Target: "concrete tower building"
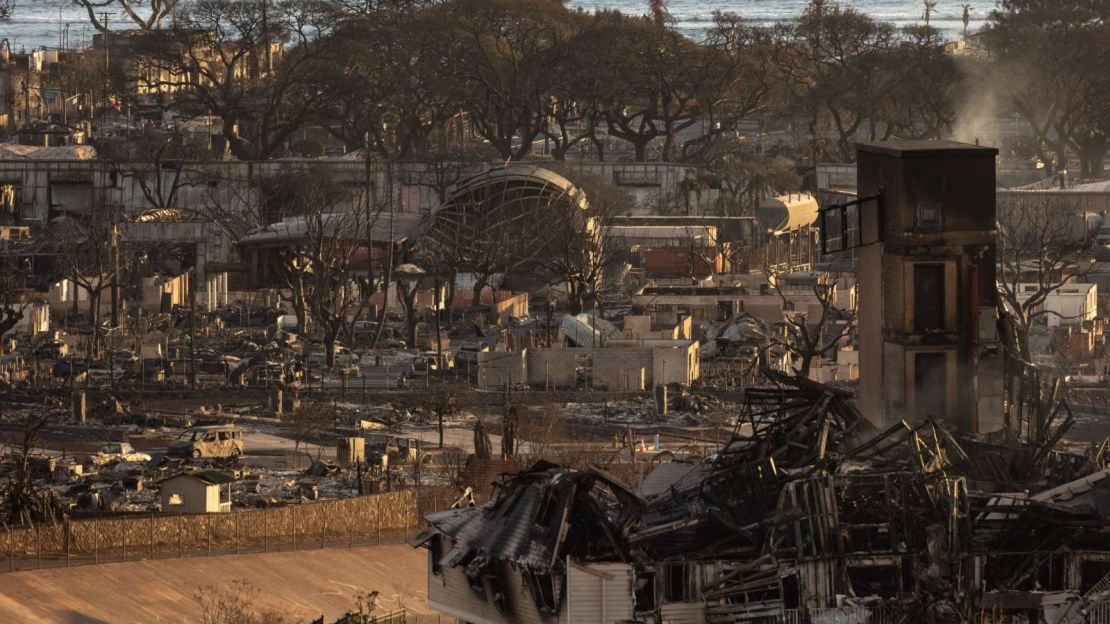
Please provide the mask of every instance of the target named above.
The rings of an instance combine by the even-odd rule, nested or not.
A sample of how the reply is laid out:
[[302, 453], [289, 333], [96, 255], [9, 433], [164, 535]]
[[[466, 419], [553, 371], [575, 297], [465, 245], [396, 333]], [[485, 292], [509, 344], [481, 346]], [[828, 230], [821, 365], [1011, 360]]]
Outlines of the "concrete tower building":
[[1002, 372], [997, 340], [995, 273], [996, 269], [995, 149], [953, 142], [900, 141], [858, 144], [859, 250], [859, 333], [860, 367], [859, 405], [866, 418], [881, 426], [904, 419], [913, 424], [931, 416], [949, 421], [966, 433], [994, 427], [1002, 412]]

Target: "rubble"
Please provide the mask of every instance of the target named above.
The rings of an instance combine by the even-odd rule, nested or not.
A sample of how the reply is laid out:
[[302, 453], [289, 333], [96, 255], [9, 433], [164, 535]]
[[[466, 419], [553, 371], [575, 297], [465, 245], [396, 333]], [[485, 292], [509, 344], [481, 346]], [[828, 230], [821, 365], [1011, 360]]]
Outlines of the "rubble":
[[[491, 502], [426, 515], [430, 527], [411, 543], [430, 547], [434, 566], [447, 586], [466, 580], [473, 600], [489, 602], [510, 622], [531, 611], [553, 616], [563, 608], [569, 566], [627, 566], [636, 582], [634, 616], [667, 609], [662, 590], [667, 567], [680, 563], [687, 578], [705, 576], [699, 595], [707, 622], [761, 621], [797, 610], [812, 614], [830, 608], [855, 608], [901, 614], [906, 622], [975, 622], [979, 612], [1019, 612], [1044, 592], [1072, 592], [1066, 603], [1083, 610], [1091, 598], [1077, 595], [1101, 581], [1110, 586], [1110, 556], [1110, 507], [1105, 502], [1110, 476], [1102, 454], [1073, 454], [1055, 446], [1071, 419], [1062, 403], [1044, 425], [1045, 434], [1031, 443], [955, 435], [946, 423], [928, 419], [915, 426], [903, 421], [882, 432], [863, 419], [844, 392], [810, 383], [803, 388], [748, 389], [734, 437], [716, 453], [698, 462], [665, 464], [635, 491], [597, 466], [575, 471], [541, 461], [502, 480]], [[551, 584], [554, 591], [517, 595], [504, 573], [506, 563], [520, 570], [528, 587]], [[1051, 571], [1090, 569], [1079, 578]], [[643, 584], [659, 583], [649, 596]]]

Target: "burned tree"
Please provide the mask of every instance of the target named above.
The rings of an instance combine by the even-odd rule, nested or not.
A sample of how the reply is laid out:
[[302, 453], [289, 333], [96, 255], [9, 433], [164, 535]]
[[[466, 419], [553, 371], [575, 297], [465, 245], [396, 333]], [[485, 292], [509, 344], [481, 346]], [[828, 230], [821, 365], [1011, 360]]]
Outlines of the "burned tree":
[[[821, 2], [812, 2], [796, 22], [775, 27], [772, 59], [778, 73], [776, 83], [787, 94], [782, 111], [789, 118], [805, 120], [810, 137], [814, 165], [825, 151], [844, 162], [854, 159], [854, 141], [865, 140], [936, 138], [945, 133], [955, 117], [951, 97], [958, 75], [935, 30], [927, 27], [898, 32], [891, 23], [879, 21], [852, 8]], [[824, 145], [826, 135], [832, 138], [833, 146]]]
[[632, 204], [631, 197], [614, 185], [598, 177], [563, 168], [559, 170], [580, 189], [586, 198], [585, 207], [580, 204], [562, 204], [559, 211], [551, 215], [549, 222], [549, 235], [553, 242], [543, 261], [542, 269], [553, 285], [563, 285], [566, 290], [568, 308], [571, 314], [580, 314], [586, 307], [586, 302], [597, 298], [604, 273], [614, 262], [616, 248], [607, 233], [611, 217], [628, 211]]
[[1005, 415], [1007, 429], [1020, 426], [1025, 418], [1032, 418], [1032, 429], [1037, 429], [1038, 410], [1026, 411], [1043, 403], [1041, 394], [1047, 386], [1041, 378], [1030, 344], [1030, 338], [1035, 326], [1047, 322], [1049, 316], [1063, 317], [1044, 304], [1067, 284], [1092, 272], [1095, 265], [1086, 264], [1083, 252], [1090, 244], [1085, 215], [1067, 212], [1048, 196], [1030, 194], [1026, 197], [1016, 196], [998, 204], [998, 297], [1003, 343], [1006, 348], [1008, 409]]
[[800, 188], [802, 181], [796, 170], [787, 160], [755, 151], [733, 140], [718, 141], [716, 148], [706, 154], [705, 168], [717, 178], [720, 193], [714, 211], [720, 216], [728, 217], [753, 215], [761, 202], [791, 189]]
[[44, 414], [32, 414], [26, 418], [18, 442], [7, 449], [10, 457], [14, 462], [14, 467], [8, 474], [6, 480], [0, 487], [0, 513], [5, 524], [29, 526], [39, 522], [51, 522], [61, 517], [61, 512], [52, 490], [36, 486], [33, 479], [33, 464], [40, 456], [39, 434], [47, 422]]
[[457, 102], [450, 94], [451, 70], [442, 60], [445, 31], [449, 25], [409, 6], [383, 3], [363, 14], [351, 15], [340, 23], [330, 37], [332, 43], [322, 54], [320, 66], [322, 86], [330, 95], [318, 111], [328, 131], [351, 152], [365, 149], [370, 154], [391, 159], [423, 159], [428, 152], [448, 148], [451, 120], [457, 111]]
[[[337, 416], [333, 407], [316, 404], [304, 404], [283, 417], [283, 424], [292, 429], [294, 444], [294, 453], [304, 452], [310, 464], [318, 463], [323, 455], [324, 447], [318, 444], [324, 436], [336, 428]], [[311, 447], [312, 443], [317, 445], [314, 454]]]
[[783, 308], [783, 319], [780, 332], [772, 332], [769, 343], [783, 348], [792, 358], [791, 373], [798, 379], [808, 379], [814, 364], [820, 365], [823, 360], [836, 352], [852, 330], [851, 318], [852, 311], [841, 310], [834, 305], [836, 285], [828, 282], [823, 274], [812, 273], [790, 274], [777, 274], [768, 270], [771, 288], [781, 300]]
[[465, 111], [472, 128], [495, 148], [504, 160], [519, 160], [531, 153], [533, 143], [542, 133], [547, 121], [544, 100], [556, 76], [546, 63], [546, 52], [569, 37], [570, 11], [560, 4], [536, 0], [456, 0], [428, 8], [424, 18], [440, 22], [439, 54], [455, 70], [442, 77], [449, 98]]
[[1038, 155], [1049, 175], [1067, 167], [1069, 152], [1078, 155], [1083, 175], [1101, 176], [1109, 136], [1105, 103], [1110, 99], [1110, 85], [1101, 72], [1091, 71], [1089, 63], [1110, 53], [1110, 41], [1105, 34], [1105, 7], [1095, 3], [1046, 3], [1027, 0], [1005, 0], [991, 13], [983, 33], [983, 40], [992, 55], [992, 75], [1005, 77], [993, 82], [1030, 126], [1036, 141]]
[[319, 2], [200, 0], [176, 11], [170, 28], [136, 42], [137, 57], [146, 69], [140, 79], [142, 88], [173, 95], [174, 107], [207, 111], [221, 119], [221, 133], [230, 153], [241, 159], [265, 159], [279, 154], [293, 134], [313, 118], [327, 93], [316, 82], [322, 78], [318, 63], [330, 40], [327, 36], [335, 25], [334, 14]]
[[[98, 356], [101, 345], [101, 301], [104, 291], [116, 285], [119, 269], [119, 242], [118, 207], [111, 205], [95, 204], [86, 215], [65, 218], [55, 223], [53, 237], [58, 249], [59, 268], [65, 277], [87, 294], [89, 306], [88, 319], [93, 331], [93, 354]], [[118, 301], [113, 297], [112, 316], [114, 321], [118, 319]], [[76, 312], [77, 300], [74, 296], [74, 308]]]
[[370, 213], [358, 193], [337, 183], [325, 176], [310, 173], [299, 177], [291, 185], [288, 178], [276, 187], [284, 189], [281, 200], [290, 217], [267, 228], [279, 242], [277, 254], [276, 270], [285, 287], [289, 290], [289, 300], [298, 316], [299, 330], [305, 334], [309, 317], [316, 323], [324, 345], [327, 367], [335, 365], [335, 346], [351, 312], [372, 293], [366, 281], [358, 279], [356, 266], [367, 244], [366, 233], [379, 215]]
[[156, 31], [161, 29], [166, 20], [170, 18], [181, 0], [71, 0], [72, 4], [86, 10], [90, 24], [98, 31], [102, 33], [108, 32], [109, 24], [105, 19], [104, 13], [114, 9], [122, 10], [125, 19], [130, 23], [131, 27], [149, 31]]
[[30, 294], [24, 287], [24, 281], [20, 268], [20, 259], [4, 249], [0, 248], [0, 340], [9, 331], [13, 329], [24, 317], [25, 312], [32, 301]]
[[406, 323], [406, 339], [408, 348], [416, 348], [418, 319], [417, 300], [421, 279], [425, 276], [426, 272], [417, 265], [410, 263], [405, 263], [398, 266], [393, 272], [396, 283], [397, 294], [405, 313]]
[[148, 209], [180, 209], [180, 198], [182, 191], [206, 184], [197, 181], [198, 173], [191, 165], [206, 158], [206, 150], [190, 142], [183, 132], [149, 127], [141, 130], [141, 135], [116, 139], [104, 139], [98, 145], [98, 153], [101, 158], [111, 162], [115, 174], [125, 179], [132, 179], [137, 186]]

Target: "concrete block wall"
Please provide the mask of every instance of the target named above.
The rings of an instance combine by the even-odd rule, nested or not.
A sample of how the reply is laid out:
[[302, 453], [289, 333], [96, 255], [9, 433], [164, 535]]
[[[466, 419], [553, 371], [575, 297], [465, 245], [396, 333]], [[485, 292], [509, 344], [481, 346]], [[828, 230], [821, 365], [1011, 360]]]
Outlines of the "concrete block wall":
[[527, 382], [527, 349], [520, 351], [505, 351], [483, 352], [478, 353], [478, 383], [480, 388], [490, 390], [510, 385]]
[[576, 360], [578, 355], [589, 354], [590, 349], [539, 348], [527, 350], [527, 380], [530, 385], [557, 388], [568, 388], [575, 386], [576, 376]]
[[653, 357], [651, 348], [627, 347], [615, 347], [595, 350], [593, 364], [594, 377], [597, 383], [609, 385], [614, 376], [621, 377], [623, 372], [632, 369], [643, 369], [645, 377], [645, 386], [649, 386], [653, 381], [655, 370], [653, 366]]
[[595, 374], [598, 378], [598, 383], [611, 392], [642, 392], [648, 387], [646, 369], [642, 367], [618, 367], [602, 370]]

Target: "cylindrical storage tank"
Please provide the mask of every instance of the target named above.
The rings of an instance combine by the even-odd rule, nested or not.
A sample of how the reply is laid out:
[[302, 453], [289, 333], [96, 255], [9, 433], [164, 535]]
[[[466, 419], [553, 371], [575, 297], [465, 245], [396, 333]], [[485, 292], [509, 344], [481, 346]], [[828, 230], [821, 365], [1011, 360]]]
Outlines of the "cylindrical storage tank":
[[1095, 238], [1104, 224], [1105, 219], [1101, 214], [1093, 212], [1086, 212], [1084, 216], [1085, 218], [1086, 232], [1087, 236], [1086, 240], [1091, 240]]
[[818, 204], [816, 198], [811, 195], [799, 193], [780, 196], [765, 200], [757, 207], [757, 217], [766, 230], [774, 231], [793, 230], [812, 225], [816, 222], [818, 213]]

